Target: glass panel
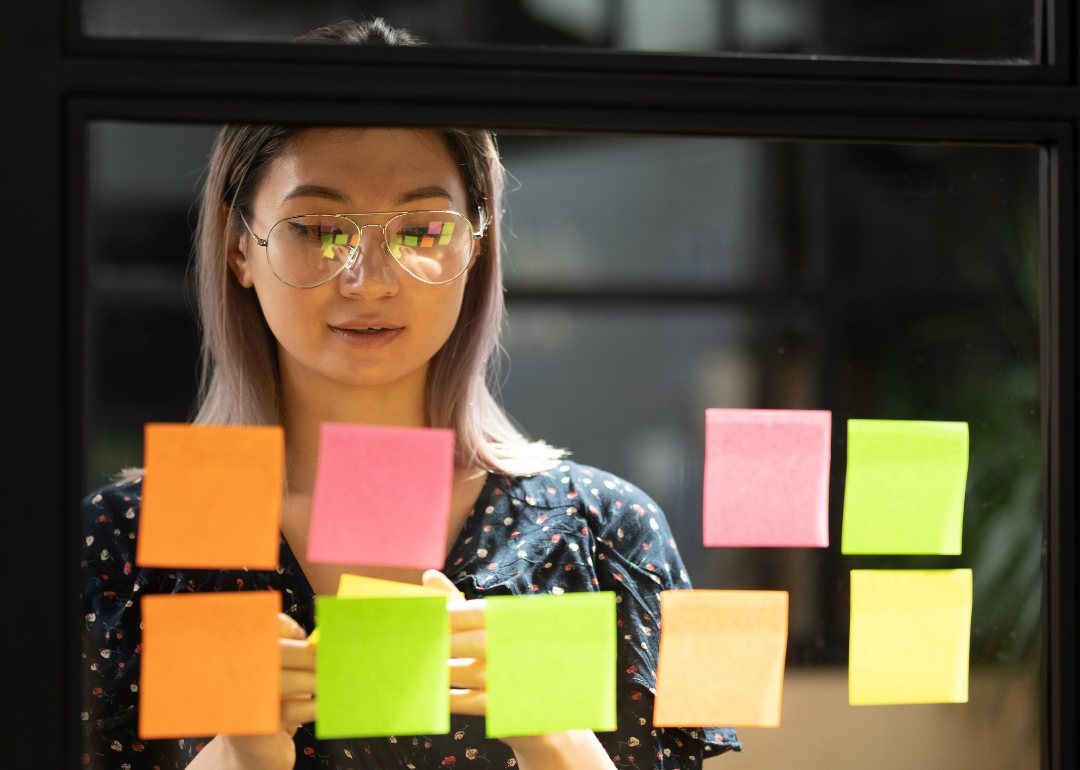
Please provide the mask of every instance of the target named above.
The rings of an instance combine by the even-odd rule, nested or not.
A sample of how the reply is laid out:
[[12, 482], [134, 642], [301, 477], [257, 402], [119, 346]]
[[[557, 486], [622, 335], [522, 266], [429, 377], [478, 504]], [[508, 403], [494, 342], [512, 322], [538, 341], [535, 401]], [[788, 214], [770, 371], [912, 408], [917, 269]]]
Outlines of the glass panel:
[[[573, 459], [622, 475], [649, 493], [664, 508], [695, 587], [788, 590], [791, 594], [790, 637], [781, 729], [740, 730], [746, 754], [707, 760], [710, 766], [845, 768], [908, 765], [931, 768], [1037, 768], [1041, 588], [1038, 150], [1024, 147], [840, 144], [714, 139], [503, 136], [500, 140], [507, 168], [518, 181], [508, 198], [506, 253], [509, 315], [500, 393], [509, 413], [531, 433], [573, 451]], [[99, 123], [91, 129], [90, 274], [87, 410], [91, 490], [125, 465], [141, 465], [141, 423], [188, 418], [194, 401], [198, 332], [184, 291], [194, 200], [214, 131], [206, 127]], [[716, 407], [831, 408], [834, 423], [830, 521], [832, 546], [826, 549], [708, 549], [702, 546], [703, 408]], [[944, 706], [849, 707], [846, 688], [850, 569], [973, 567], [975, 583], [970, 703]], [[972, 434], [962, 557], [844, 557], [839, 552], [848, 418], [967, 420]], [[642, 302], [658, 286], [665, 297]]]
[[666, 0], [436, 0], [312, 0], [302, 3], [255, 3], [248, 0], [165, 0], [152, 4], [131, 0], [82, 0], [84, 34], [95, 37], [132, 37], [213, 40], [289, 41], [306, 31], [345, 18], [385, 17], [393, 26], [405, 27], [436, 45], [509, 45], [602, 48], [632, 51], [785, 54], [1013, 61], [1033, 60], [1038, 0]]

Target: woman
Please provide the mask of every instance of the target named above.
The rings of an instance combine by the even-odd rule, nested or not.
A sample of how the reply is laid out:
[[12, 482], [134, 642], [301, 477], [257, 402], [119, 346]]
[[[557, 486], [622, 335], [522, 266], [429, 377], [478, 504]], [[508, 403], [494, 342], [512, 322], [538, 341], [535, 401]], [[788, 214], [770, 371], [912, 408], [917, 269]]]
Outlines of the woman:
[[[135, 472], [84, 501], [84, 575], [86, 692], [84, 765], [105, 768], [417, 768], [474, 762], [477, 766], [538, 768], [687, 767], [739, 745], [732, 729], [663, 729], [650, 726], [659, 636], [659, 591], [690, 586], [664, 517], [647, 496], [612, 475], [564, 460], [561, 452], [520, 436], [492, 398], [485, 381], [489, 356], [496, 347], [503, 311], [499, 247], [502, 171], [492, 137], [488, 131], [225, 126], [215, 144], [202, 200], [195, 258], [204, 336], [204, 378], [196, 424], [282, 424], [286, 434], [286, 491], [283, 499], [280, 565], [275, 572], [169, 570], [134, 567], [141, 480]], [[342, 572], [427, 584], [449, 593], [452, 619], [451, 730], [447, 735], [316, 741], [311, 725], [316, 709], [314, 650], [303, 641], [313, 627], [314, 595], [334, 593]], [[137, 734], [141, 594], [266, 589], [282, 591], [282, 730], [271, 736], [208, 736], [166, 741], [139, 741]], [[452, 427], [456, 432], [456, 467], [444, 572], [307, 563], [305, 557], [320, 424], [327, 421], [386, 425]], [[618, 729], [610, 734], [583, 731], [497, 740], [484, 738], [484, 596], [595, 591], [616, 591], [619, 623]], [[307, 41], [399, 45], [417, 41], [377, 20], [360, 24], [345, 22], [307, 35]], [[522, 666], [545, 665], [573, 691], [574, 662], [522, 660]]]

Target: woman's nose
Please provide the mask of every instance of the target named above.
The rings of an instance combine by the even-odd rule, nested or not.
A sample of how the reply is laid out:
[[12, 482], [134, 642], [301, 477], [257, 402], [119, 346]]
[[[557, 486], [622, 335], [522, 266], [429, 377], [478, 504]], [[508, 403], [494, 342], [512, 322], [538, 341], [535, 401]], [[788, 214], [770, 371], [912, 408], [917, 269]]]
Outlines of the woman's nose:
[[370, 299], [396, 293], [398, 285], [397, 277], [380, 228], [371, 224], [361, 228], [357, 252], [354, 256], [351, 264], [340, 275], [340, 287], [343, 294], [358, 294]]

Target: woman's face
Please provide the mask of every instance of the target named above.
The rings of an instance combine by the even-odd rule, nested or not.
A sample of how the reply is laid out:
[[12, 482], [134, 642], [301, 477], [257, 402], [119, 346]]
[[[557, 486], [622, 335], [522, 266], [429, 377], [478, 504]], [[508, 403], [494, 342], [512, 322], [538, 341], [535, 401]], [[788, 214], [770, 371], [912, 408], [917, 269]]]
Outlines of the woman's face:
[[[425, 375], [428, 362], [452, 334], [460, 309], [468, 273], [443, 285], [426, 284], [411, 276], [385, 252], [381, 230], [365, 228], [354, 265], [323, 285], [307, 289], [295, 289], [278, 280], [268, 266], [265, 251], [244, 231], [237, 248], [230, 249], [230, 266], [243, 286], [255, 289], [266, 320], [277, 340], [283, 369], [299, 369], [345, 385], [377, 386], [395, 383], [410, 375]], [[469, 216], [465, 187], [442, 138], [433, 132], [398, 129], [340, 129], [311, 129], [298, 134], [272, 162], [256, 190], [250, 227], [262, 239], [277, 221], [294, 215], [426, 210], [452, 210]]]

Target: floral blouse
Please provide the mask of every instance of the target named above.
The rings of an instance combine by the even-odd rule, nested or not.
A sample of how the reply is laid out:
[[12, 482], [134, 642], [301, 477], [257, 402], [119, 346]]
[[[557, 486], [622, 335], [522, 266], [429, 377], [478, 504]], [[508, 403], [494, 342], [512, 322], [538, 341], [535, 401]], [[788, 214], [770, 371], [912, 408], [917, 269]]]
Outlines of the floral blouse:
[[[443, 568], [468, 599], [501, 595], [560, 594], [570, 591], [615, 591], [619, 640], [618, 652], [617, 731], [596, 733], [617, 768], [699, 768], [703, 758], [741, 747], [733, 728], [681, 729], [651, 727], [660, 627], [660, 591], [691, 587], [664, 515], [648, 496], [614, 475], [566, 461], [545, 474], [529, 477], [490, 475]], [[150, 593], [275, 590], [283, 594], [284, 610], [310, 632], [314, 626], [314, 594], [284, 537], [277, 571], [163, 569], [137, 567], [134, 563], [142, 480], [105, 487], [84, 500], [83, 596], [84, 732], [83, 766], [98, 769], [170, 770], [185, 767], [213, 736], [141, 741], [136, 733], [141, 642], [139, 596]], [[317, 741], [311, 724], [302, 726], [295, 735], [298, 770], [341, 770], [446, 767], [504, 768], [517, 765], [511, 748], [485, 736], [484, 718], [452, 715], [449, 734]], [[551, 662], [553, 676], [565, 676], [567, 689], [575, 686], [569, 662]]]

